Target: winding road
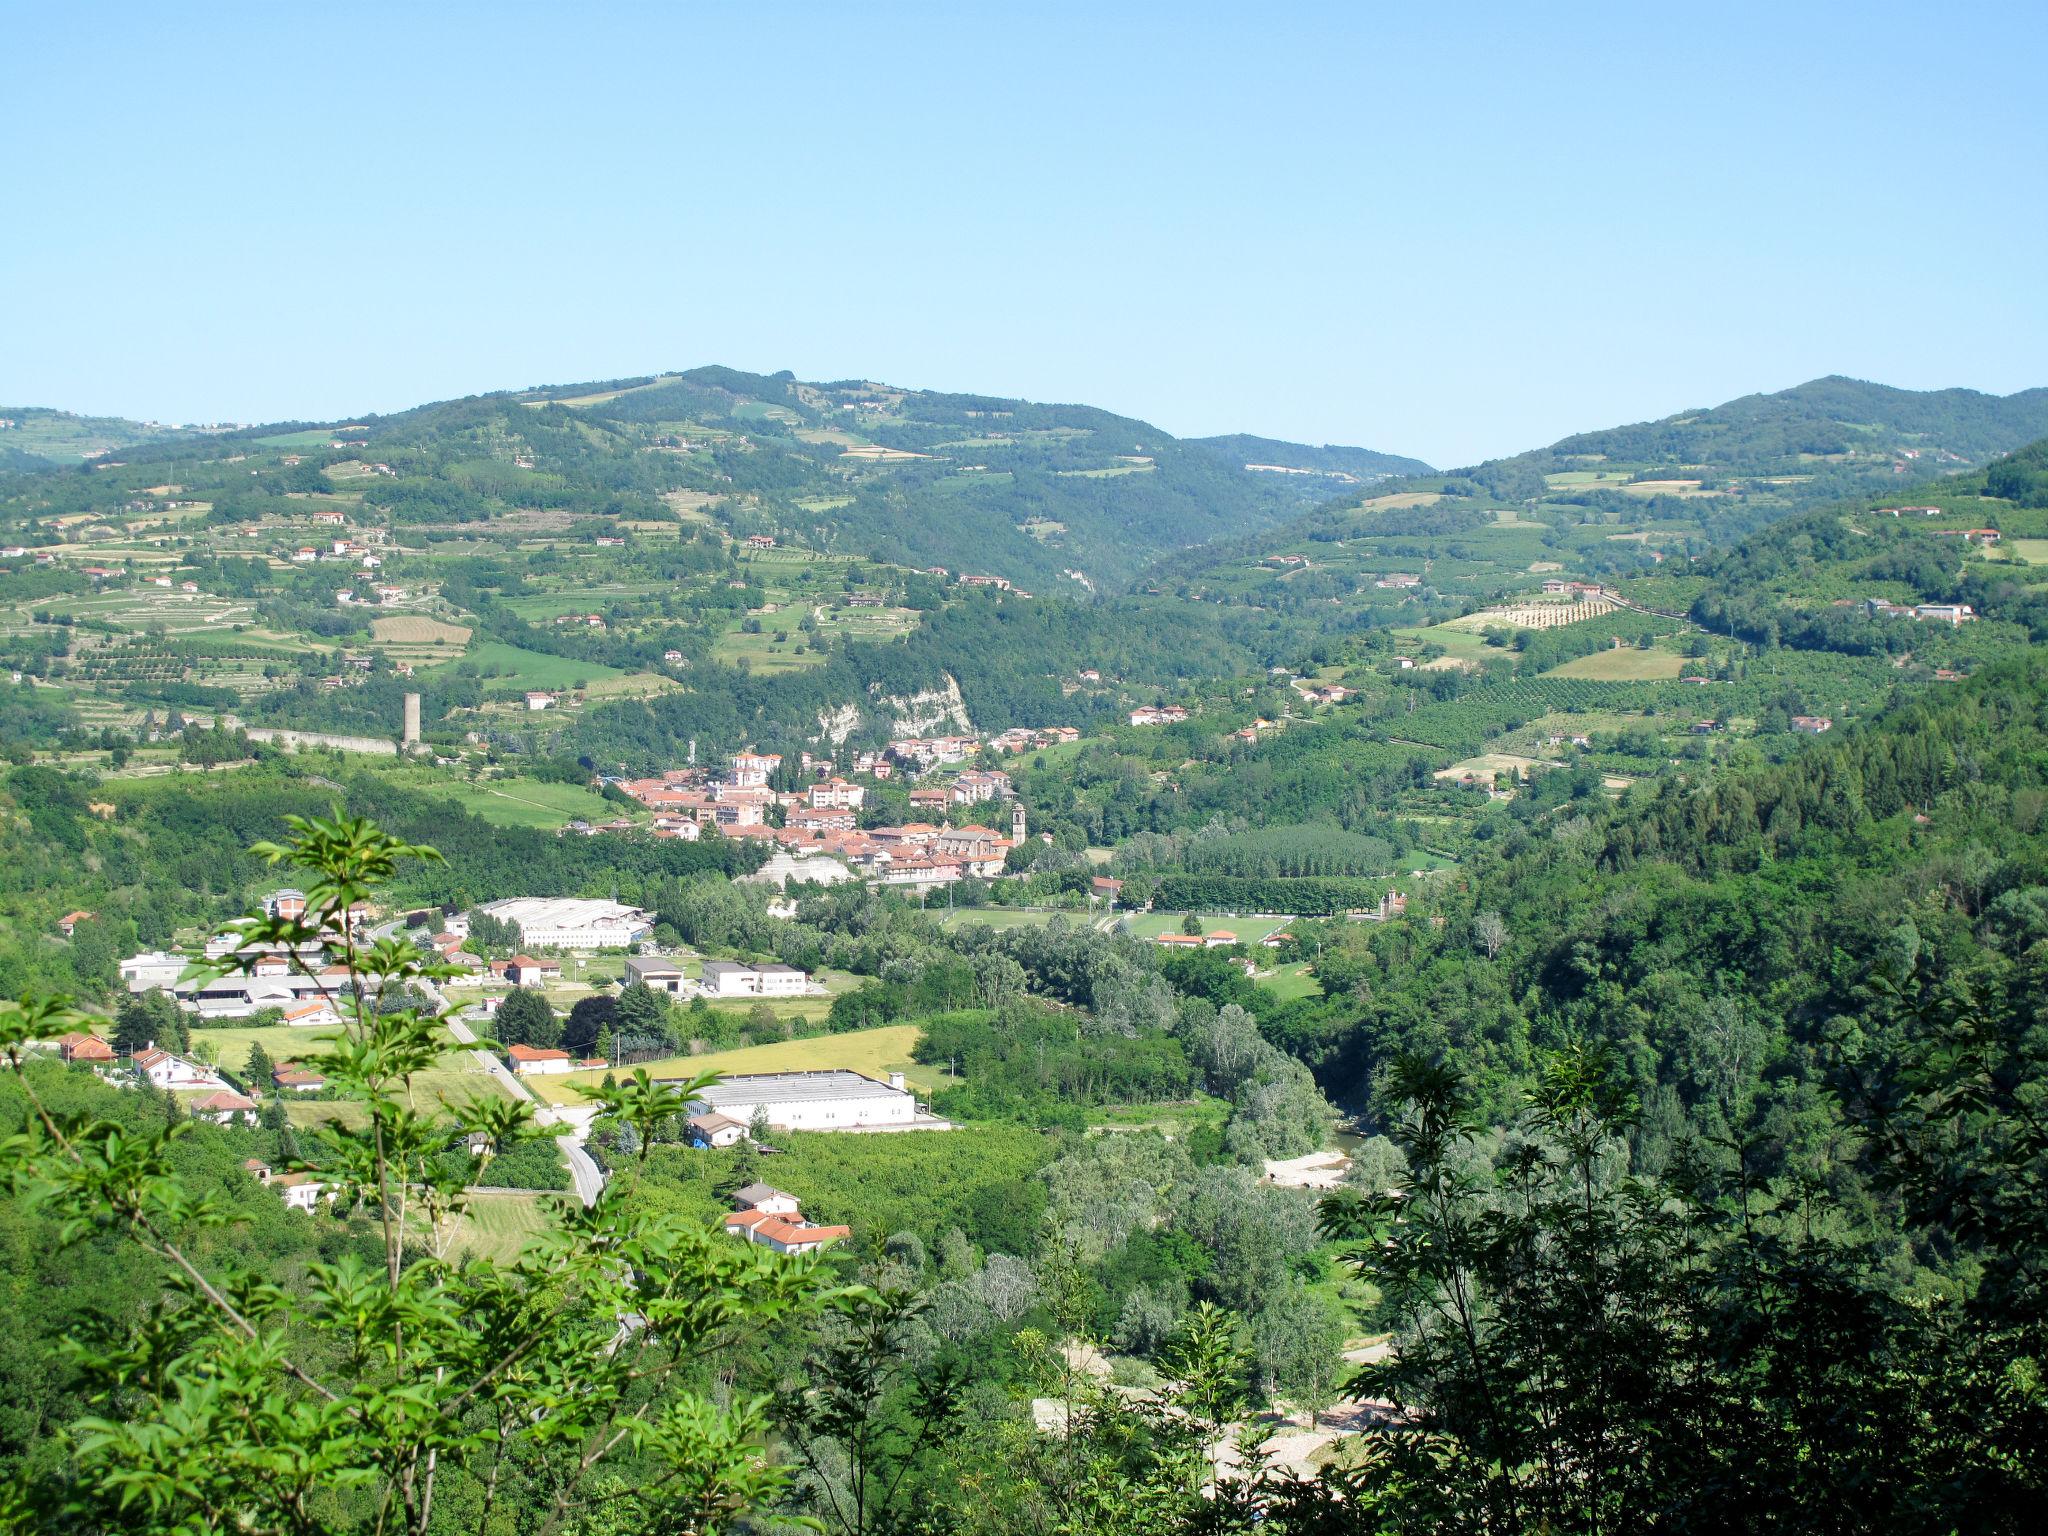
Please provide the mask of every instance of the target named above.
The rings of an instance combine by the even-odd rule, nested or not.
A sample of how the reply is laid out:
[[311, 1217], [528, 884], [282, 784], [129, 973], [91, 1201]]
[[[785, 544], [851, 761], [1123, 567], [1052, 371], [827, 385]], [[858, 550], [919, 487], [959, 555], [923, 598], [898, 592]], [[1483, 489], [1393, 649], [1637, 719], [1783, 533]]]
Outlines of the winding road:
[[[570, 1171], [575, 1191], [586, 1207], [595, 1205], [605, 1185], [605, 1176], [584, 1145], [588, 1116], [581, 1119], [539, 1099], [493, 1052], [476, 1046], [477, 1037], [467, 1023], [451, 1017], [446, 1024], [456, 1043], [468, 1046], [482, 1068], [491, 1074], [510, 1097], [536, 1105], [536, 1120], [540, 1125], [565, 1124], [572, 1126], [570, 1134], [558, 1138], [558, 1144]], [[450, 1006], [444, 994], [436, 985], [423, 981], [418, 983], [438, 1011], [447, 1012]]]

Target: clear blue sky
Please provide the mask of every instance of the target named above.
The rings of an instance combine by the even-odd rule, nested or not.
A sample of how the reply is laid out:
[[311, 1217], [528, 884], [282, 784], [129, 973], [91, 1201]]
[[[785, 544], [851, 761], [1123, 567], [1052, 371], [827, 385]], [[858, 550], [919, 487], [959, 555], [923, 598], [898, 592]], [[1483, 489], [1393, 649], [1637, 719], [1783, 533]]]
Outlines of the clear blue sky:
[[1101, 404], [1186, 434], [1232, 431], [1357, 443], [1455, 464], [1835, 371], [1907, 386], [2015, 390], [2048, 381], [2048, 5], [1823, 4], [1000, 5], [36, 5], [0, 0], [0, 400], [169, 420], [333, 418], [484, 390], [633, 374], [705, 363]]

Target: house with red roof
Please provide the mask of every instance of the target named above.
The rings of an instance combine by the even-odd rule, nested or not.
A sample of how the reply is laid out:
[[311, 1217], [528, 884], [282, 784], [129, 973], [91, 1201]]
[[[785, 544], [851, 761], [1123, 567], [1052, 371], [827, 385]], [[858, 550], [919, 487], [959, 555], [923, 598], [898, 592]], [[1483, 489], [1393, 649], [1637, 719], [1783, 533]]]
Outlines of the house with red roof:
[[520, 1076], [549, 1075], [566, 1073], [575, 1069], [575, 1065], [567, 1052], [558, 1049], [538, 1048], [520, 1044], [508, 1046], [506, 1051], [513, 1072]]
[[207, 1095], [189, 1106], [190, 1112], [196, 1117], [210, 1120], [219, 1125], [232, 1125], [238, 1122], [251, 1126], [256, 1125], [260, 1108], [256, 1101], [230, 1089], [221, 1089]]
[[842, 1225], [820, 1225], [803, 1218], [795, 1196], [756, 1182], [734, 1191], [733, 1200], [739, 1208], [725, 1218], [725, 1231], [785, 1254], [809, 1254], [851, 1235], [850, 1227]]

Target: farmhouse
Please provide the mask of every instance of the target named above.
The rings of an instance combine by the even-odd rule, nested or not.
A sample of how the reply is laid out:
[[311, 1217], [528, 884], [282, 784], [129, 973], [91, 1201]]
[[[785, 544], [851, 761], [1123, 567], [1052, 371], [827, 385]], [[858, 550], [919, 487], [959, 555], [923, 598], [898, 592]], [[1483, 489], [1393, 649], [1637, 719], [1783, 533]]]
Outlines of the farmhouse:
[[517, 924], [524, 944], [539, 948], [577, 949], [626, 948], [652, 933], [652, 916], [640, 909], [605, 900], [569, 898], [512, 898], [483, 904], [482, 910], [497, 920]]
[[157, 1087], [165, 1089], [223, 1089], [227, 1087], [225, 1080], [208, 1068], [160, 1049], [151, 1042], [144, 1049], [133, 1054], [131, 1061], [137, 1072]]
[[527, 711], [543, 711], [553, 706], [556, 701], [556, 696], [548, 691], [532, 690], [524, 694]]
[[747, 1134], [747, 1125], [715, 1110], [688, 1117], [687, 1123], [691, 1144], [699, 1148], [724, 1148], [734, 1145]]
[[552, 1075], [566, 1073], [574, 1069], [574, 1063], [566, 1051], [533, 1047], [522, 1044], [513, 1044], [505, 1050], [513, 1072], [520, 1076]]
[[57, 1042], [61, 1058], [66, 1062], [111, 1063], [116, 1057], [109, 1042], [93, 1033], [70, 1032], [60, 1037]]
[[513, 985], [522, 987], [539, 986], [561, 979], [562, 969], [558, 961], [537, 958], [521, 954], [513, 957], [507, 962], [505, 977]]
[[1144, 706], [1130, 712], [1128, 719], [1131, 726], [1145, 726], [1175, 723], [1186, 720], [1190, 712], [1184, 707], [1176, 705]]
[[261, 1181], [281, 1191], [286, 1208], [312, 1211], [323, 1197], [331, 1203], [336, 1195], [317, 1175], [310, 1173], [289, 1173], [272, 1176]]
[[[842, 1225], [819, 1225], [802, 1218], [796, 1198], [762, 1185], [748, 1185], [735, 1192], [732, 1199], [740, 1207], [724, 1219], [727, 1232], [786, 1254], [808, 1254], [852, 1234], [850, 1228]], [[766, 1193], [774, 1209], [744, 1203], [752, 1190]]]
[[1915, 619], [1926, 622], [1941, 622], [1956, 626], [1973, 620], [1976, 616], [1971, 605], [1949, 603], [1920, 604], [1913, 610]]
[[872, 1127], [909, 1126], [917, 1122], [919, 1110], [900, 1073], [891, 1073], [886, 1084], [846, 1068], [732, 1076], [701, 1090], [690, 1112], [716, 1111], [730, 1119], [749, 1124], [761, 1113], [772, 1127], [787, 1130], [845, 1130]]
[[223, 1125], [232, 1125], [238, 1122], [252, 1126], [257, 1123], [259, 1107], [254, 1100], [228, 1089], [220, 1089], [209, 1094], [190, 1105], [192, 1115]]
[[1792, 717], [1791, 724], [1793, 730], [1798, 733], [1814, 735], [1821, 734], [1831, 729], [1832, 721], [1830, 717], [1817, 717], [1801, 715]]
[[752, 965], [727, 961], [706, 961], [702, 968], [701, 986], [706, 995], [715, 998], [802, 996], [809, 984], [809, 977], [805, 972], [783, 964]]
[[273, 1085], [281, 1091], [304, 1093], [317, 1092], [326, 1086], [324, 1075], [310, 1069], [300, 1067], [294, 1062], [281, 1062], [272, 1069]]

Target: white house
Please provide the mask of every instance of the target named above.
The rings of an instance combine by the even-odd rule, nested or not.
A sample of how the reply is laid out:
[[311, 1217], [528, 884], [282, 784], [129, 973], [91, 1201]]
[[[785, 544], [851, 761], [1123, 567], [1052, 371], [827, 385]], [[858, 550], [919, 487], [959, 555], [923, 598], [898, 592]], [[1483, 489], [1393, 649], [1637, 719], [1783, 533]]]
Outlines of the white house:
[[850, 1236], [850, 1228], [843, 1225], [819, 1225], [800, 1218], [766, 1215], [756, 1210], [729, 1214], [724, 1222], [729, 1233], [769, 1247], [779, 1253], [796, 1255], [814, 1253], [830, 1243]]
[[314, 1173], [288, 1173], [271, 1177], [264, 1182], [280, 1191], [286, 1208], [312, 1211], [323, 1198], [331, 1203], [335, 1198], [335, 1192]]
[[211, 1069], [160, 1049], [151, 1042], [143, 1050], [134, 1053], [131, 1059], [134, 1067], [154, 1085], [163, 1089], [227, 1089], [228, 1083]]
[[700, 1147], [723, 1148], [733, 1146], [747, 1134], [746, 1124], [715, 1111], [690, 1116], [687, 1122], [693, 1144]]
[[220, 1089], [189, 1105], [192, 1115], [223, 1125], [239, 1123], [252, 1126], [257, 1123], [259, 1107], [254, 1100], [228, 1089]]
[[769, 1215], [797, 1215], [800, 1209], [800, 1202], [796, 1196], [756, 1180], [735, 1189], [730, 1197], [737, 1211], [753, 1209]]
[[690, 1109], [693, 1114], [716, 1112], [745, 1125], [761, 1112], [773, 1128], [800, 1130], [841, 1130], [912, 1125], [918, 1122], [918, 1107], [899, 1073], [892, 1073], [887, 1084], [847, 1069], [731, 1076], [701, 1091]]
[[574, 1064], [567, 1052], [556, 1049], [535, 1048], [521, 1044], [515, 1044], [506, 1048], [513, 1072], [520, 1076], [552, 1075], [566, 1073], [574, 1069]]

